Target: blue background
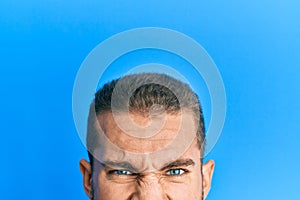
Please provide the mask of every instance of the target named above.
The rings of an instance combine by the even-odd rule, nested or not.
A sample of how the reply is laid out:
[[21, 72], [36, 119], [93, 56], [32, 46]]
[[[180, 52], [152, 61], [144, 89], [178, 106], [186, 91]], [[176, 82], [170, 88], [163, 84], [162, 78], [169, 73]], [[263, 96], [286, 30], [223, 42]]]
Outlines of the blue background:
[[83, 1], [33, 0], [27, 1], [1, 0], [0, 5], [0, 89], [1, 117], [0, 128], [1, 136], [0, 195], [1, 199], [87, 199], [83, 191], [78, 165], [79, 159], [86, 156], [86, 151], [77, 135], [72, 116], [72, 92], [74, 80], [81, 63], [91, 50], [102, 41], [116, 33], [133, 28], [151, 26], [170, 28], [186, 34], [198, 41], [208, 52], [220, 70], [225, 84], [227, 97], [227, 116], [223, 132], [216, 146], [206, 159], [215, 159], [216, 165], [212, 188], [208, 200], [221, 199], [239, 200], [256, 199], [299, 199], [300, 161], [299, 141], [300, 85], [300, 2], [288, 0], [269, 1], [265, 0], [255, 1], [191, 1], [179, 2], [166, 0], [162, 1], [97, 1], [91, 0]]

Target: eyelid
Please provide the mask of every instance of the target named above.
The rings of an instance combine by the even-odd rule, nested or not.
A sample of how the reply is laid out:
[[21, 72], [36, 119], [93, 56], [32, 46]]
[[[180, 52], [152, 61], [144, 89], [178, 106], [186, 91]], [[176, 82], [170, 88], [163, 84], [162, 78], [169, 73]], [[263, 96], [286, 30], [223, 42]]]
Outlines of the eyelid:
[[[135, 174], [131, 171], [126, 169], [111, 169], [113, 170], [109, 170], [108, 173], [108, 174], [112, 174], [111, 175], [113, 174], [118, 175], [122, 176], [120, 175], [133, 175]], [[119, 174], [115, 173], [118, 171], [123, 171], [124, 172], [125, 171], [130, 173], [127, 174]]]
[[[184, 174], [191, 172], [189, 170], [182, 168], [170, 168], [168, 169], [164, 172], [168, 175], [166, 176], [179, 176], [186, 175]], [[183, 172], [183, 173], [176, 175], [167, 174], [172, 170], [182, 170]]]

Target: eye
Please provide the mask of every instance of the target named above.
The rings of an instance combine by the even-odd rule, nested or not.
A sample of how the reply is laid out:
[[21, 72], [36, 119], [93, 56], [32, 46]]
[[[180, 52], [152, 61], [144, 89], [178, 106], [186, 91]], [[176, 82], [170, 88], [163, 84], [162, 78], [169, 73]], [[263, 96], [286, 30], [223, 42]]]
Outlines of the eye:
[[128, 170], [112, 170], [108, 172], [110, 173], [108, 174], [122, 175], [132, 175], [133, 173]]
[[181, 175], [186, 172], [184, 169], [171, 169], [167, 171], [167, 175], [172, 176], [177, 176]]

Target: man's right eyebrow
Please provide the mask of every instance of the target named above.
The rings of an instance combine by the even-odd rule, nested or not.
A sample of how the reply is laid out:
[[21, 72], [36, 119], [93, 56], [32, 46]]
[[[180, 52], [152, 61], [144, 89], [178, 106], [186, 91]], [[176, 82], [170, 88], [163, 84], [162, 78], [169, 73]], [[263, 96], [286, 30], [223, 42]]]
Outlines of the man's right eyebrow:
[[126, 161], [118, 162], [120, 161], [104, 161], [99, 164], [103, 165], [104, 167], [119, 168], [126, 169], [132, 171], [132, 172], [136, 172], [138, 171], [136, 167], [135, 167], [130, 163]]

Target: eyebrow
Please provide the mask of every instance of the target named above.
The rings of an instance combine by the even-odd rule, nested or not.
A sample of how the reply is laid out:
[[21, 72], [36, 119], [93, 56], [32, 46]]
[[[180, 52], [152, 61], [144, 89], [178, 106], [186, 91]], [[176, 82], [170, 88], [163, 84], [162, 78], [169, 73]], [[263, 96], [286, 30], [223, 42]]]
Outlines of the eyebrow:
[[191, 159], [180, 159], [175, 161], [174, 161], [166, 164], [166, 165], [161, 168], [161, 171], [171, 168], [176, 167], [181, 167], [185, 166], [186, 168], [186, 166], [195, 165], [195, 162]]
[[[109, 161], [104, 161], [99, 164], [103, 165], [105, 167], [116, 167], [129, 170], [133, 172], [138, 172], [138, 169], [128, 162], [124, 161], [125, 162]], [[195, 165], [195, 162], [191, 159], [180, 159], [173, 161], [169, 163], [168, 163], [159, 170], [163, 171], [165, 171], [164, 170], [176, 167], [181, 167], [185, 166]]]
[[104, 161], [99, 164], [103, 165], [105, 167], [116, 167], [125, 169], [129, 170], [133, 172], [137, 172], [138, 171], [136, 167], [135, 167], [131, 164], [129, 162], [123, 161], [125, 162], [108, 161]]

